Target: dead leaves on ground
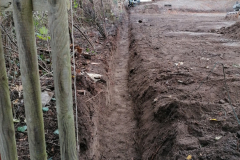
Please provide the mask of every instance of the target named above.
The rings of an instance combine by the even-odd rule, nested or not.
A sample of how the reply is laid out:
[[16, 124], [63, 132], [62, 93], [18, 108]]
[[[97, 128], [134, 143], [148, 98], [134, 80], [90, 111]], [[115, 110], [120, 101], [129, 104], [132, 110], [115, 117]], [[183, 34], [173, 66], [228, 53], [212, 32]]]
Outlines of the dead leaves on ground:
[[[75, 47], [74, 45], [74, 50], [75, 50], [80, 54], [81, 54], [83, 49], [80, 47], [76, 45]], [[70, 47], [71, 50], [73, 50], [73, 44], [71, 44]]]

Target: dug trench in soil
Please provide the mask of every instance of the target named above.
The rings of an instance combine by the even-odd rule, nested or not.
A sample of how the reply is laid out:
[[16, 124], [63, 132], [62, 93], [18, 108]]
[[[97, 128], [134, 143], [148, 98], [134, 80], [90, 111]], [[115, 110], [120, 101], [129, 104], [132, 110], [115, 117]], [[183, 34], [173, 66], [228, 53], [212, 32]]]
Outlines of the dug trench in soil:
[[[180, 13], [173, 10], [165, 12], [163, 7], [156, 10], [157, 4], [153, 8], [143, 5], [132, 8], [130, 16], [130, 49], [129, 72], [129, 80], [128, 85], [131, 96], [135, 105], [134, 111], [138, 121], [137, 142], [142, 160], [185, 160], [187, 157], [196, 160], [240, 160], [239, 142], [240, 134], [240, 127], [231, 107], [233, 107], [238, 117], [240, 117], [239, 102], [240, 77], [238, 64], [240, 59], [239, 54], [239, 48], [231, 43], [233, 39], [217, 32], [221, 27], [229, 27], [233, 22], [227, 21], [219, 14], [213, 15], [207, 12], [205, 14], [199, 13], [194, 14], [186, 12]], [[216, 62], [224, 64], [224, 74], [222, 64], [215, 67]], [[227, 96], [229, 91], [231, 99]], [[238, 45], [239, 41], [233, 40]], [[146, 14], [146, 8], [149, 9]], [[226, 81], [224, 78], [225, 73]]]
[[136, 140], [135, 132], [137, 123], [136, 119], [134, 118], [133, 105], [131, 98], [128, 91], [128, 72], [129, 46], [128, 19], [127, 14], [124, 14], [121, 22], [118, 27], [117, 45], [116, 52], [112, 56], [110, 68], [110, 75], [108, 84], [107, 95], [106, 107], [99, 110], [99, 124], [98, 129], [99, 145], [100, 159], [122, 160], [126, 159], [133, 160], [141, 159], [140, 158], [137, 151]]

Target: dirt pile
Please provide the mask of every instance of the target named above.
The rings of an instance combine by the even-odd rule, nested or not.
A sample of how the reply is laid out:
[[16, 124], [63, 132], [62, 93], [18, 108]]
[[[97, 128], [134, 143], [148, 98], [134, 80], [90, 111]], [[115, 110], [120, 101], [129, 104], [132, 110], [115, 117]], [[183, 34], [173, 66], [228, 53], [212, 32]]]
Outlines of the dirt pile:
[[236, 22], [235, 24], [229, 27], [224, 28], [226, 27], [224, 27], [219, 30], [218, 33], [226, 35], [228, 38], [236, 39], [240, 40], [240, 22]]
[[[207, 159], [228, 159], [237, 160], [240, 156], [238, 149], [238, 138], [236, 138], [239, 128], [234, 117], [231, 115], [230, 117], [226, 116], [227, 113], [231, 113], [231, 107], [227, 102], [223, 101], [224, 105], [217, 103], [210, 103], [206, 101], [201, 101], [201, 96], [208, 97], [203, 92], [199, 93], [191, 93], [175, 87], [181, 77], [182, 79], [181, 73], [173, 72], [167, 68], [167, 66], [156, 64], [149, 65], [145, 57], [140, 55], [139, 51], [132, 49], [132, 62], [130, 72], [130, 82], [129, 87], [136, 106], [135, 110], [138, 121], [139, 132], [138, 136], [139, 139], [138, 144], [142, 155], [142, 159], [163, 159], [168, 160], [172, 159], [183, 160], [189, 155], [192, 155], [194, 159], [204, 160]], [[183, 85], [197, 85], [194, 78], [191, 79]], [[143, 67], [138, 64], [146, 63]], [[167, 84], [171, 83], [171, 87]]]

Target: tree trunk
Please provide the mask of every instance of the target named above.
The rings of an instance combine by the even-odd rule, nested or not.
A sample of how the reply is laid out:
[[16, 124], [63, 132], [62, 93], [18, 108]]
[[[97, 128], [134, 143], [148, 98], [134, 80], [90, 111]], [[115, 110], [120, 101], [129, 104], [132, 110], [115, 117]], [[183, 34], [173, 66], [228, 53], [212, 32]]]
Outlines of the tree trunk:
[[49, 4], [49, 21], [51, 40], [52, 55], [53, 61], [53, 66], [54, 80], [56, 100], [58, 121], [58, 126], [60, 138], [61, 158], [63, 160], [77, 160], [76, 152], [75, 127], [74, 126], [73, 106], [72, 93], [72, 81], [70, 57], [70, 47], [69, 40], [68, 23], [68, 19], [67, 8], [65, 0], [48, 0]]
[[30, 152], [30, 156], [31, 160], [47, 160], [46, 149], [43, 119], [41, 99], [41, 93], [40, 86], [38, 65], [37, 56], [36, 43], [34, 27], [33, 18], [32, 12], [33, 8], [32, 0], [13, 0], [13, 9], [14, 23], [15, 25], [18, 44], [19, 56], [20, 62], [21, 76], [23, 87], [24, 104], [25, 108], [26, 118], [27, 123], [28, 137]]
[[13, 121], [12, 109], [11, 104], [9, 90], [7, 77], [5, 63], [3, 49], [1, 34], [1, 29], [0, 31], [0, 151], [1, 155], [0, 156], [0, 160], [1, 160], [1, 156], [3, 160], [17, 160], [17, 154], [15, 136]]

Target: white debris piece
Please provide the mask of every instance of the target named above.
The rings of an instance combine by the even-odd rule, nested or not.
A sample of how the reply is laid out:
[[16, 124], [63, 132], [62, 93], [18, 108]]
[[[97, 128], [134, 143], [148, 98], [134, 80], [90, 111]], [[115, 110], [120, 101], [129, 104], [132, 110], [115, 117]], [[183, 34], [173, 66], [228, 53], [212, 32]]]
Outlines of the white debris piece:
[[209, 58], [201, 57], [201, 60], [204, 60], [209, 61], [211, 59]]
[[52, 98], [54, 94], [54, 93], [46, 91], [45, 91], [41, 93], [41, 97], [42, 105], [43, 107], [49, 103]]
[[95, 65], [99, 65], [101, 63], [97, 63], [93, 62], [90, 64]]
[[179, 62], [174, 64], [177, 66], [179, 66], [184, 64], [184, 62]]
[[103, 75], [92, 73], [85, 73], [95, 82], [99, 81], [102, 76]]
[[223, 137], [221, 136], [217, 136], [216, 135], [215, 140], [219, 140]]

